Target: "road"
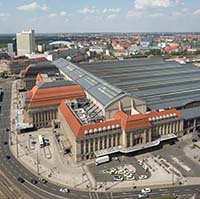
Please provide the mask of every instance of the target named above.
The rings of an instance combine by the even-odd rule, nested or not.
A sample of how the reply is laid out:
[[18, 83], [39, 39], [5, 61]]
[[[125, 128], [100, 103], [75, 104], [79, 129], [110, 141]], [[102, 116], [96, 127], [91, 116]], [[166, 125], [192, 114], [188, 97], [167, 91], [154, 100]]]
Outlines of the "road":
[[[2, 104], [2, 113], [0, 116], [0, 169], [17, 187], [25, 192], [29, 195], [34, 199], [80, 199], [80, 197], [83, 199], [127, 199], [136, 198], [141, 191], [119, 192], [112, 193], [110, 192], [86, 192], [70, 189], [70, 193], [63, 193], [59, 191], [60, 186], [54, 184], [49, 182], [45, 184], [39, 183], [35, 185], [29, 181], [33, 178], [37, 179], [37, 177], [22, 165], [12, 154], [10, 150], [9, 144], [5, 144], [4, 142], [9, 142], [9, 132], [6, 131], [6, 128], [10, 128], [10, 114], [11, 92], [11, 82], [7, 81], [6, 83], [0, 83], [3, 88], [5, 92]], [[195, 193], [199, 192], [200, 188], [200, 185], [193, 185], [191, 186], [187, 186], [175, 187], [159, 189], [153, 189], [151, 194], [150, 192], [150, 197], [169, 196], [177, 195], [190, 196]], [[16, 180], [19, 176], [25, 179], [25, 183], [20, 183]], [[11, 159], [7, 160], [6, 155], [11, 156]]]

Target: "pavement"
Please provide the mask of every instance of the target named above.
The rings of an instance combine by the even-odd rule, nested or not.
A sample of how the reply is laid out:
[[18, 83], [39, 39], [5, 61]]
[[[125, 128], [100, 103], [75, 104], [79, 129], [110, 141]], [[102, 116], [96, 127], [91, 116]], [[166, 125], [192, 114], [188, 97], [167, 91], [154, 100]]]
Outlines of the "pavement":
[[[31, 172], [19, 162], [17, 158], [12, 154], [9, 144], [5, 144], [5, 142], [10, 142], [9, 133], [5, 128], [10, 128], [10, 108], [11, 102], [10, 98], [11, 94], [11, 86], [10, 82], [6, 82], [8, 83], [4, 86], [8, 88], [6, 89], [2, 105], [2, 113], [4, 113], [0, 115], [0, 167], [1, 171], [5, 174], [7, 178], [11, 180], [13, 184], [26, 193], [34, 199], [55, 199], [59, 198], [60, 199], [64, 198], [69, 199], [77, 199], [81, 198], [92, 199], [110, 199], [117, 198], [119, 199], [136, 198], [140, 192], [140, 190], [124, 191], [119, 189], [118, 191], [114, 192], [91, 192], [90, 190], [86, 191], [82, 191], [75, 189], [70, 189], [70, 193], [63, 193], [59, 191], [61, 185], [51, 183], [50, 180], [47, 184], [38, 183], [35, 185], [30, 182], [31, 178], [37, 179], [37, 175]], [[150, 194], [150, 198], [153, 198], [163, 196], [172, 196], [174, 195], [191, 196], [195, 193], [199, 192], [200, 188], [200, 185], [189, 185], [187, 186], [183, 186], [162, 188], [158, 188], [152, 189], [152, 193]], [[18, 182], [17, 179], [19, 176], [25, 179], [25, 182], [23, 183]], [[10, 155], [11, 159], [7, 160], [6, 155]]]

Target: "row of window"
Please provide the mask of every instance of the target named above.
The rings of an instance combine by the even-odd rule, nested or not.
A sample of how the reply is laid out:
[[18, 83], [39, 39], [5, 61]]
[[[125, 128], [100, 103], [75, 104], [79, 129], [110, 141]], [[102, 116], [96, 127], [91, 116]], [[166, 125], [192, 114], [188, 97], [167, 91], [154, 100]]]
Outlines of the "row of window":
[[93, 138], [81, 141], [81, 154], [86, 154], [91, 153], [95, 151], [104, 149], [117, 146], [120, 145], [120, 134], [116, 134], [114, 135], [110, 135], [97, 138]]

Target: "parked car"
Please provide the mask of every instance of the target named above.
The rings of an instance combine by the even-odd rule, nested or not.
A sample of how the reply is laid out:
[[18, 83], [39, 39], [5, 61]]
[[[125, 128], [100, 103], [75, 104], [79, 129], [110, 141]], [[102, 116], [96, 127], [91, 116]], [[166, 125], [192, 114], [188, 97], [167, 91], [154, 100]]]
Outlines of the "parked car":
[[119, 159], [119, 157], [112, 157], [111, 160], [115, 160], [118, 161]]
[[11, 159], [11, 156], [7, 155], [6, 154], [6, 158], [7, 160]]
[[22, 177], [18, 177], [17, 179], [20, 183], [24, 183], [25, 181]]
[[116, 181], [123, 181], [125, 179], [121, 176], [115, 175], [117, 176], [113, 176], [113, 180]]
[[192, 142], [197, 142], [197, 139], [194, 138], [193, 137]]
[[9, 143], [6, 141], [4, 141], [4, 145], [7, 145]]
[[150, 193], [151, 191], [151, 189], [149, 188], [145, 188], [141, 190], [141, 193]]
[[143, 161], [141, 160], [139, 160], [137, 161], [140, 166], [144, 165], [143, 164]]

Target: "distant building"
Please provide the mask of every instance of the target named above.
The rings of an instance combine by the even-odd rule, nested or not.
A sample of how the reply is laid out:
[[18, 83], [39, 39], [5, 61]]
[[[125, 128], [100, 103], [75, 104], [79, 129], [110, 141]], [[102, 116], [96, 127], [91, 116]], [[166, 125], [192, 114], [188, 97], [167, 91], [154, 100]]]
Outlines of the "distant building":
[[43, 62], [36, 63], [34, 64], [30, 64], [25, 70], [21, 72], [22, 78], [23, 79], [22, 82], [23, 87], [27, 90], [31, 90], [35, 84], [38, 73], [45, 74], [49, 74], [54, 75], [59, 74], [59, 71], [57, 67], [53, 64], [51, 62], [45, 61], [45, 58]]
[[98, 46], [93, 46], [89, 48], [89, 51], [92, 52], [96, 52], [98, 54], [104, 53], [106, 49], [102, 47]]
[[31, 54], [35, 52], [35, 34], [34, 30], [26, 30], [28, 31], [23, 30], [21, 33], [17, 33], [16, 35], [17, 41], [17, 55], [20, 56], [27, 54]]
[[7, 46], [8, 50], [6, 51], [8, 51], [8, 55], [12, 57], [15, 55], [14, 50], [13, 43], [8, 43], [8, 48]]

